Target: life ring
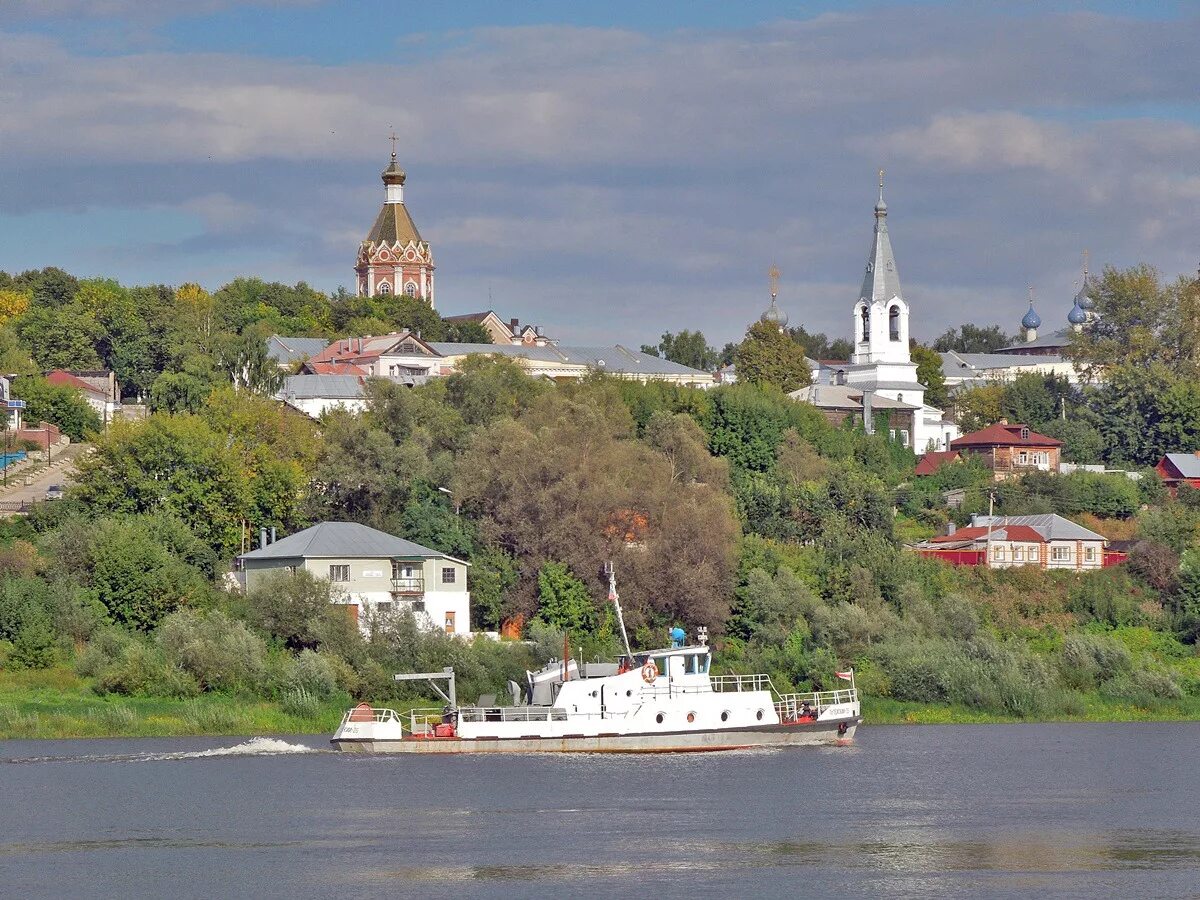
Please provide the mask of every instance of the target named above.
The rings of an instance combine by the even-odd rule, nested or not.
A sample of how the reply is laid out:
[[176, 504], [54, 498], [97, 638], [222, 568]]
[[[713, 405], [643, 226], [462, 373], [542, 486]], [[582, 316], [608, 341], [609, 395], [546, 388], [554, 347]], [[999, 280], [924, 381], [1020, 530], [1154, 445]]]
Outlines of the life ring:
[[643, 679], [647, 684], [651, 684], [656, 680], [658, 673], [656, 666], [652, 662], [648, 662], [642, 667], [641, 672]]

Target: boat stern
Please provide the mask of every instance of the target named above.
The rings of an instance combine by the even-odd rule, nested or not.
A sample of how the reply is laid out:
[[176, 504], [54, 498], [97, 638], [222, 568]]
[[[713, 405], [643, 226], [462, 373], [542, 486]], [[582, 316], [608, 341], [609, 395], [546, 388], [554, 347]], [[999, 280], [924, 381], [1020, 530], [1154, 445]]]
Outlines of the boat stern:
[[379, 743], [401, 741], [404, 735], [401, 717], [392, 709], [373, 708], [367, 704], [360, 704], [347, 712], [330, 742], [334, 748], [341, 751], [362, 752], [371, 752], [376, 750]]

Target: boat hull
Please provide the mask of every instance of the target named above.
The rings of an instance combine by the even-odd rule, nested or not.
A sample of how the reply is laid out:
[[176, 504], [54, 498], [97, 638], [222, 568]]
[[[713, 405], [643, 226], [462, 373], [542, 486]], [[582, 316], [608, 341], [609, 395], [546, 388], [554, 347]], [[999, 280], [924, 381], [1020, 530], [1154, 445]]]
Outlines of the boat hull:
[[782, 725], [700, 731], [539, 737], [532, 735], [512, 738], [408, 737], [400, 739], [376, 737], [335, 737], [330, 741], [336, 750], [361, 753], [653, 753], [704, 752], [813, 745], [835, 745], [851, 743], [862, 717], [855, 717]]

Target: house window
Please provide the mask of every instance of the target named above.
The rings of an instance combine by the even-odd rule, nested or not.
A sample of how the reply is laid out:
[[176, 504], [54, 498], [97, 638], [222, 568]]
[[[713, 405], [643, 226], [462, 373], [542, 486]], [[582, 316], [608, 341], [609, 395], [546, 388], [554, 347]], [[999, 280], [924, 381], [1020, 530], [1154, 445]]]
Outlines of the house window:
[[444, 584], [456, 584], [456, 570], [452, 567], [444, 567], [441, 571], [441, 582]]
[[900, 429], [900, 440], [902, 445], [907, 449], [910, 445], [910, 435], [908, 429]]
[[1019, 465], [1028, 465], [1029, 461], [1029, 457], [1028, 452], [1023, 450], [1018, 452], [1017, 460]]
[[382, 615], [387, 615], [391, 613], [392, 607], [393, 605], [391, 601], [379, 601], [375, 603], [375, 608], [376, 612]]
[[1028, 554], [1028, 558], [1030, 562], [1037, 562], [1040, 558], [1040, 551], [1038, 546], [1030, 546]]
[[892, 306], [889, 312], [889, 337], [891, 341], [900, 341], [900, 312], [898, 307]]
[[329, 581], [345, 583], [350, 581], [350, 566], [347, 564], [329, 565]]
[[408, 282], [405, 286], [405, 293], [410, 297], [415, 297], [417, 292], [417, 285], [413, 282]]
[[1062, 562], [1070, 561], [1072, 558], [1072, 548], [1068, 546], [1055, 546], [1051, 548], [1052, 550], [1051, 561]]
[[1013, 548], [1013, 552], [1012, 557], [1014, 562], [1020, 562], [1024, 561], [1024, 547], [1021, 545], [1015, 545]]
[[1030, 431], [1027, 426], [1023, 426], [1021, 430], [1021, 440], [1028, 440], [1030, 435]]
[[391, 294], [391, 287], [387, 282], [383, 282], [379, 285], [378, 290], [379, 294], [385, 296]]
[[993, 545], [992, 554], [993, 559], [997, 561], [1002, 561], [1007, 558], [1006, 547], [1002, 544]]
[[445, 612], [445, 632], [448, 634], [453, 634], [456, 630], [456, 613], [452, 611]]
[[415, 572], [414, 568], [411, 563], [407, 563], [392, 561], [392, 576], [393, 580], [406, 579], [414, 578]]
[[1096, 557], [1096, 552], [1094, 547], [1089, 546], [1085, 548], [1085, 561], [1090, 562], [1094, 562]]

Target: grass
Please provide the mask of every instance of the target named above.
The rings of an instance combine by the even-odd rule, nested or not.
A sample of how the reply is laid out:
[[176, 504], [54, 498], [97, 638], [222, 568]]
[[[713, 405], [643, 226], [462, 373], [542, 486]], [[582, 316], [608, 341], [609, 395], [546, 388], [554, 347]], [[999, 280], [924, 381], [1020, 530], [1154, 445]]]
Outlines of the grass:
[[0, 671], [0, 740], [100, 737], [160, 737], [206, 735], [333, 733], [344, 711], [344, 702], [290, 704], [286, 712], [282, 704], [260, 699], [209, 694], [192, 700], [96, 695], [87, 682], [63, 666], [41, 671]]
[[[97, 695], [86, 680], [63, 666], [37, 671], [0, 671], [0, 740], [119, 737], [161, 737], [211, 735], [332, 734], [344, 712], [344, 702], [321, 702], [307, 694], [291, 693], [277, 703], [256, 698], [211, 694], [189, 700]], [[1041, 721], [1093, 722], [1150, 721], [1200, 721], [1200, 697], [1156, 701], [1146, 704], [1085, 694], [1076, 713], [1027, 720], [958, 705], [925, 704], [874, 697], [863, 698], [863, 716], [868, 725], [996, 724]]]
[[1200, 721], [1200, 697], [1187, 697], [1177, 700], [1156, 700], [1143, 706], [1131, 701], [1092, 695], [1082, 695], [1082, 706], [1079, 712], [1033, 718], [1022, 718], [959, 705], [907, 702], [867, 696], [863, 701], [863, 718], [869, 724], [996, 724], [1028, 722], [1119, 722], [1142, 721]]

